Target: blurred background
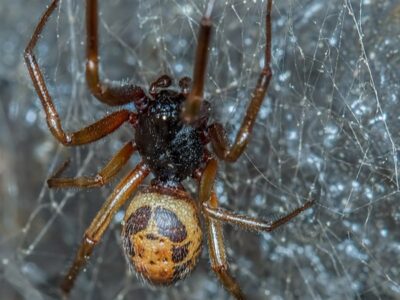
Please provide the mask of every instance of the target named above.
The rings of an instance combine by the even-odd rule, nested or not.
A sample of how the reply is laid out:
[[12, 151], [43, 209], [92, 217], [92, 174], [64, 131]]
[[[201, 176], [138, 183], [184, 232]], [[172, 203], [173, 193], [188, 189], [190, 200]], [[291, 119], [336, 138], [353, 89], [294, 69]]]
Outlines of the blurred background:
[[[249, 147], [236, 164], [221, 163], [216, 188], [222, 206], [265, 219], [275, 219], [303, 203], [310, 195], [318, 194], [318, 204], [272, 234], [257, 234], [229, 226], [224, 227], [230, 267], [249, 299], [400, 299], [400, 232], [399, 185], [400, 105], [400, 2], [388, 0], [360, 0], [308, 1], [281, 0], [273, 3], [272, 67], [274, 75], [265, 101], [260, 112]], [[40, 103], [23, 61], [23, 52], [39, 18], [49, 2], [44, 0], [18, 1], [0, 1], [0, 290], [2, 299], [59, 299], [58, 284], [73, 258], [84, 231], [118, 180], [98, 189], [48, 190], [46, 180], [65, 159], [70, 158], [73, 162], [66, 175], [94, 175], [121, 146], [134, 135], [128, 125], [99, 142], [82, 147], [66, 148], [57, 143], [48, 130]], [[178, 78], [191, 75], [199, 22], [207, 1], [167, 0], [100, 0], [100, 28], [102, 75], [110, 80], [130, 80], [145, 88], [160, 75], [166, 73]], [[214, 28], [205, 95], [212, 104], [212, 119], [224, 123], [233, 139], [262, 65], [265, 45], [265, 0], [239, 1], [217, 1], [213, 12]], [[85, 50], [84, 1], [63, 0], [49, 22], [35, 51], [65, 128], [74, 131], [114, 111], [95, 100], [87, 90], [84, 75]], [[210, 269], [207, 246], [203, 251], [198, 267], [188, 279], [168, 288], [149, 287], [130, 272], [120, 246], [122, 210], [117, 215], [76, 284], [70, 299], [230, 299]], [[140, 160], [135, 156], [123, 173]], [[187, 182], [187, 187], [195, 195], [194, 184]]]

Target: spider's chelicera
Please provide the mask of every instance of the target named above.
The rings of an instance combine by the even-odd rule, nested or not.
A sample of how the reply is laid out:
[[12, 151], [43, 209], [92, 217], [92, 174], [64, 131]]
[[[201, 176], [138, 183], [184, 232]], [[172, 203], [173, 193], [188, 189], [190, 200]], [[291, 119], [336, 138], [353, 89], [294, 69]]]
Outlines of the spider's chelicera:
[[[50, 131], [58, 141], [67, 146], [77, 146], [97, 141], [113, 132], [128, 121], [135, 129], [135, 138], [125, 144], [101, 171], [94, 177], [67, 178], [60, 176], [68, 164], [63, 165], [48, 181], [49, 188], [83, 187], [97, 187], [106, 184], [121, 170], [135, 152], [139, 153], [142, 161], [119, 182], [105, 202], [86, 231], [81, 245], [69, 270], [61, 284], [63, 294], [69, 294], [79, 273], [89, 258], [95, 246], [101, 239], [116, 212], [129, 200], [139, 185], [151, 173], [154, 177], [149, 186], [136, 193], [126, 210], [122, 235], [122, 242], [126, 257], [138, 274], [153, 284], [168, 285], [186, 276], [195, 266], [201, 250], [203, 233], [200, 224], [200, 217], [204, 220], [212, 268], [226, 289], [237, 299], [245, 299], [241, 289], [229, 271], [222, 232], [222, 223], [234, 224], [245, 229], [260, 231], [270, 231], [287, 222], [311, 206], [314, 200], [308, 201], [290, 213], [275, 221], [258, 220], [220, 207], [213, 187], [217, 171], [218, 159], [230, 162], [236, 161], [246, 148], [260, 107], [264, 99], [272, 75], [270, 67], [271, 57], [271, 18], [272, 0], [267, 0], [266, 17], [266, 29], [265, 66], [261, 71], [240, 128], [232, 145], [227, 140], [224, 127], [219, 123], [209, 123], [209, 104], [203, 100], [203, 93], [212, 25], [211, 16], [213, 1], [210, 2], [201, 21], [193, 71], [193, 84], [188, 76], [179, 80], [179, 88], [173, 88], [172, 79], [166, 74], [152, 82], [147, 92], [134, 84], [109, 85], [100, 79], [99, 73], [97, 0], [86, 0], [87, 53], [86, 58], [86, 80], [91, 93], [100, 101], [110, 106], [120, 106], [131, 102], [136, 106], [136, 111], [121, 109], [86, 127], [74, 132], [65, 132], [33, 52], [44, 27], [59, 1], [53, 0], [39, 22], [25, 51], [25, 60], [36, 91], [41, 101]], [[198, 184], [198, 199], [194, 200], [181, 184], [186, 178], [193, 178]]]

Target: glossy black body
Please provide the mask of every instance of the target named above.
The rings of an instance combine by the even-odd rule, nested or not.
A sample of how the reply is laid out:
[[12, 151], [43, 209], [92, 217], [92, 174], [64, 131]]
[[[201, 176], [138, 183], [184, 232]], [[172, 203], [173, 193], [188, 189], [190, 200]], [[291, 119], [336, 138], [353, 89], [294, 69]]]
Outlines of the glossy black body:
[[202, 161], [204, 150], [204, 143], [202, 142], [203, 126], [192, 125], [182, 122], [180, 115], [182, 103], [185, 101], [185, 95], [170, 89], [164, 89], [156, 93], [152, 99], [148, 99], [147, 105], [142, 109], [138, 115], [135, 134], [135, 139], [138, 151], [145, 162], [149, 167], [154, 175], [157, 182], [167, 185], [176, 185], [189, 176], [198, 168]]

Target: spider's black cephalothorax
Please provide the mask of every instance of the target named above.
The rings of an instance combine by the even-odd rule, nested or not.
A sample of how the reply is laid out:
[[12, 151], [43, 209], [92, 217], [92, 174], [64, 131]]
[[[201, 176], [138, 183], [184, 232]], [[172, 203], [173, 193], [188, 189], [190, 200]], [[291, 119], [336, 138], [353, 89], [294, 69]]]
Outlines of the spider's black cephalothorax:
[[175, 185], [189, 176], [199, 167], [203, 156], [204, 148], [201, 138], [202, 130], [195, 125], [191, 125], [183, 122], [181, 118], [181, 107], [186, 98], [184, 94], [175, 91], [171, 89], [163, 89], [154, 95], [154, 99], [149, 100], [146, 108], [139, 114], [135, 129], [135, 139], [138, 150], [141, 156], [155, 176], [156, 181], [170, 185]]

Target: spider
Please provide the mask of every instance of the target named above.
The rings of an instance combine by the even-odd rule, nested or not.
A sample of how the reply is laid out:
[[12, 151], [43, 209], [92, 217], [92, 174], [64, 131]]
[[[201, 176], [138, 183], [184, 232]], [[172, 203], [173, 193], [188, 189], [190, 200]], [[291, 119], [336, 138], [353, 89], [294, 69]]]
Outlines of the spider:
[[[202, 248], [203, 234], [199, 218], [204, 218], [212, 269], [228, 292], [237, 299], [245, 299], [244, 295], [235, 279], [229, 271], [221, 227], [225, 223], [236, 225], [245, 229], [261, 232], [269, 232], [282, 225], [312, 206], [314, 200], [309, 200], [290, 213], [274, 221], [260, 220], [219, 207], [218, 200], [213, 188], [218, 166], [218, 159], [234, 163], [244, 151], [249, 141], [258, 112], [266, 94], [272, 75], [270, 67], [271, 59], [271, 20], [272, 0], [266, 1], [266, 30], [265, 65], [261, 71], [239, 130], [232, 145], [228, 141], [224, 127], [219, 123], [209, 123], [209, 103], [203, 99], [203, 92], [212, 27], [211, 13], [214, 2], [210, 1], [201, 21], [194, 63], [193, 82], [188, 76], [179, 80], [179, 89], [171, 87], [173, 82], [171, 76], [163, 75], [151, 83], [147, 91], [138, 86], [128, 83], [115, 86], [102, 81], [99, 74], [98, 33], [98, 0], [86, 0], [86, 28], [87, 32], [86, 77], [88, 88], [96, 99], [110, 106], [120, 106], [132, 102], [137, 110], [121, 109], [84, 128], [74, 132], [67, 132], [63, 128], [57, 111], [33, 52], [45, 25], [60, 1], [53, 0], [45, 11], [37, 25], [24, 54], [29, 73], [46, 115], [47, 124], [54, 137], [65, 146], [75, 146], [87, 144], [98, 140], [117, 130], [123, 123], [130, 123], [134, 130], [134, 139], [125, 144], [96, 176], [70, 178], [60, 176], [68, 164], [63, 165], [48, 181], [49, 188], [60, 188], [75, 187], [86, 188], [103, 186], [113, 178], [136, 152], [141, 156], [141, 162], [117, 184], [85, 232], [80, 247], [68, 272], [61, 283], [61, 291], [67, 296], [72, 289], [77, 277], [91, 255], [94, 248], [100, 241], [115, 214], [131, 197], [137, 188], [150, 173], [154, 176], [149, 186], [137, 192], [126, 209], [122, 232], [122, 243], [126, 258], [142, 278], [155, 285], [169, 285], [187, 276], [196, 265]], [[181, 182], [188, 178], [194, 179], [198, 186], [198, 200], [194, 200], [184, 188]]]

